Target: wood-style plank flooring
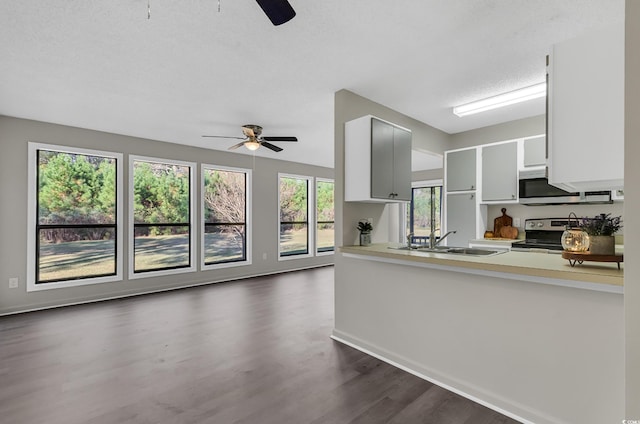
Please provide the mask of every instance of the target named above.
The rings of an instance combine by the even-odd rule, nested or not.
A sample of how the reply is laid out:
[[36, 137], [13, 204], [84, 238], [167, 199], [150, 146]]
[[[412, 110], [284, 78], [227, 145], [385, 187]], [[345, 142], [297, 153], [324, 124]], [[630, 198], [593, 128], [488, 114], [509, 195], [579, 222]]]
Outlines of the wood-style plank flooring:
[[284, 424], [395, 423], [479, 424], [516, 423], [511, 419], [328, 338], [333, 327], [333, 267], [317, 269], [175, 291], [17, 315], [0, 318], [0, 423], [8, 424], [216, 423]]

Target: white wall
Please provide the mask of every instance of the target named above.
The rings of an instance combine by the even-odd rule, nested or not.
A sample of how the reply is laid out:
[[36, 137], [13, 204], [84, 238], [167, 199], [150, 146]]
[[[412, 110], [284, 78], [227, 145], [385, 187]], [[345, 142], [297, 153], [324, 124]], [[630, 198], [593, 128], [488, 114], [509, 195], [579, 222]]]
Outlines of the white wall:
[[636, 0], [626, 0], [625, 87], [625, 228], [625, 287], [624, 298], [625, 302], [626, 344], [626, 419], [640, 420], [640, 261], [636, 260], [640, 257], [640, 201], [640, 167], [637, 162], [640, 157], [640, 104], [640, 3]]
[[537, 424], [554, 423], [599, 424], [620, 422], [624, 393], [624, 316], [622, 295], [570, 288], [434, 269], [341, 257], [341, 279], [336, 281], [336, 314], [334, 335], [467, 395]]
[[[21, 119], [0, 116], [0, 144], [2, 151], [0, 158], [0, 178], [2, 198], [0, 205], [0, 233], [4, 236], [0, 241], [0, 314], [52, 306], [141, 293], [204, 283], [222, 281], [332, 263], [333, 255], [282, 261], [278, 261], [278, 172], [329, 178], [333, 178], [333, 169], [271, 159], [256, 158], [254, 163], [252, 156], [193, 147]], [[185, 273], [169, 276], [136, 279], [129, 281], [126, 277], [120, 282], [47, 290], [27, 293], [25, 287], [27, 244], [27, 145], [28, 141], [125, 153], [125, 163], [129, 154], [253, 169], [253, 265], [200, 272]], [[21, 285], [16, 289], [9, 289], [7, 282], [10, 277], [18, 277]], [[124, 242], [124, 269], [127, 270], [128, 245]], [[125, 194], [124, 199], [128, 199], [128, 185], [124, 184]], [[124, 179], [128, 182], [128, 171], [125, 165]], [[263, 253], [267, 254], [267, 259], [263, 261]], [[201, 177], [197, 173], [196, 182]], [[128, 206], [125, 200], [125, 212]]]

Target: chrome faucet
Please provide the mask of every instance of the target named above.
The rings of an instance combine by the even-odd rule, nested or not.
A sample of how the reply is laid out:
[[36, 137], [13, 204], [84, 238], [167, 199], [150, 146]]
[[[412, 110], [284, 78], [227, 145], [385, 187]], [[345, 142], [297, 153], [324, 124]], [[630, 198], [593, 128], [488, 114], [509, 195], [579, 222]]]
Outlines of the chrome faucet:
[[407, 235], [407, 248], [410, 249], [412, 248], [412, 241], [414, 234], [413, 232], [412, 232]]
[[429, 241], [430, 248], [432, 249], [439, 245], [445, 238], [451, 234], [455, 234], [456, 232], [457, 231], [453, 230], [446, 233], [442, 236], [441, 236], [439, 240], [435, 240], [435, 233], [433, 230], [430, 234]]

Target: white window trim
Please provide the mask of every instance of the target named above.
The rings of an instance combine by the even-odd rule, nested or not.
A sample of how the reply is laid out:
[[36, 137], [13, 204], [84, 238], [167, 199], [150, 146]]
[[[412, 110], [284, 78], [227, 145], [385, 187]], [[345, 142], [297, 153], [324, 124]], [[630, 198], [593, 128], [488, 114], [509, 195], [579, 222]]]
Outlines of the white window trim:
[[[277, 186], [278, 199], [277, 206], [277, 241], [278, 261], [285, 261], [313, 257], [315, 250], [312, 245], [315, 239], [315, 189], [314, 178], [315, 177], [284, 173], [278, 173]], [[286, 256], [281, 256], [280, 233], [280, 206], [281, 202], [280, 195], [280, 182], [281, 178], [293, 178], [307, 181], [307, 213], [308, 239], [307, 254], [301, 254]]]
[[[26, 291], [30, 292], [112, 282], [122, 281], [123, 277], [123, 209], [123, 155], [119, 153], [57, 145], [29, 142], [28, 147], [28, 194], [27, 217], [28, 221], [27, 230], [27, 256]], [[36, 226], [37, 212], [36, 208], [37, 202], [37, 150], [46, 150], [72, 154], [77, 154], [112, 158], [116, 159], [116, 271], [116, 275], [110, 276], [36, 284], [36, 275], [35, 271], [36, 265]]]
[[[129, 280], [195, 272], [197, 271], [197, 255], [196, 251], [197, 247], [197, 236], [196, 229], [198, 228], [196, 218], [196, 204], [195, 200], [197, 193], [195, 182], [195, 177], [198, 168], [196, 163], [169, 159], [133, 155], [129, 155], [129, 201], [128, 205], [129, 233], [128, 242], [129, 252], [128, 256], [129, 262], [128, 276]], [[190, 214], [189, 218], [190, 222], [190, 267], [165, 270], [149, 271], [138, 273], [134, 273], [134, 240], [135, 236], [134, 227], [134, 180], [133, 167], [135, 161], [184, 166], [190, 166]]]
[[[316, 256], [325, 256], [334, 255], [335, 251], [336, 242], [335, 235], [335, 217], [334, 220], [334, 251], [318, 252], [318, 239], [316, 230], [318, 225], [317, 208], [317, 198], [318, 184], [319, 182], [332, 183], [334, 184], [334, 200], [335, 198], [335, 180], [321, 177], [316, 177], [314, 187], [315, 187], [314, 198], [314, 205], [315, 223], [314, 230], [316, 233], [314, 239], [314, 250]], [[335, 211], [335, 200], [334, 202], [334, 213]]]
[[[201, 271], [228, 268], [248, 265], [252, 264], [252, 169], [238, 168], [209, 164], [201, 164], [201, 182], [200, 186], [201, 212], [201, 224], [200, 228], [201, 248]], [[246, 177], [245, 202], [245, 237], [246, 259], [242, 261], [205, 265], [205, 204], [204, 200], [205, 186], [205, 170], [216, 170], [245, 173]]]

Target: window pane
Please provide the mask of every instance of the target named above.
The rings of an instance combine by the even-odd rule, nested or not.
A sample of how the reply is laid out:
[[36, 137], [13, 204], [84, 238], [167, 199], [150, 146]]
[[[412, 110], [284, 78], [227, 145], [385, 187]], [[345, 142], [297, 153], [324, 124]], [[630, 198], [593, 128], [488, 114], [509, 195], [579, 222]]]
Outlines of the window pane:
[[280, 191], [279, 195], [280, 199], [280, 256], [288, 256], [309, 253], [308, 220], [308, 181], [306, 178], [280, 177]]
[[280, 222], [307, 222], [307, 180], [294, 178], [282, 177], [280, 180]]
[[135, 161], [133, 165], [134, 171], [134, 223], [160, 224], [177, 223], [189, 223], [190, 167], [173, 164], [142, 162], [144, 161]]
[[191, 266], [190, 201], [190, 166], [172, 163], [152, 162], [134, 160], [133, 165], [134, 215], [134, 272], [155, 271], [167, 269], [184, 268]]
[[245, 249], [245, 225], [213, 225], [205, 225], [204, 243], [205, 265], [211, 264], [246, 260]]
[[204, 191], [205, 219], [205, 223], [245, 223], [246, 199], [246, 174], [243, 172], [239, 172], [205, 169], [205, 187]]
[[111, 275], [116, 274], [116, 226], [112, 227], [92, 228], [51, 228], [39, 230], [38, 269], [37, 283]]
[[325, 252], [334, 250], [334, 223], [318, 223], [317, 228], [317, 248], [318, 252]]
[[308, 231], [307, 224], [281, 224], [280, 229], [280, 252], [281, 256], [286, 256], [302, 254], [308, 254]]
[[102, 157], [42, 150], [38, 150], [38, 224], [44, 225], [49, 224], [116, 224], [116, 159]]
[[441, 207], [441, 186], [435, 187], [413, 188], [413, 196], [410, 213], [410, 227], [415, 237], [429, 237], [433, 227], [436, 237], [440, 237]]
[[334, 251], [334, 222], [335, 218], [334, 211], [334, 183], [330, 181], [317, 181], [316, 190], [316, 199], [317, 211], [316, 209], [317, 231], [316, 236], [317, 244], [316, 248], [318, 252]]
[[136, 272], [185, 267], [190, 266], [190, 249], [189, 226], [166, 226], [159, 225], [155, 226], [136, 226], [134, 231], [135, 235], [134, 240], [134, 271]]

